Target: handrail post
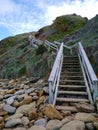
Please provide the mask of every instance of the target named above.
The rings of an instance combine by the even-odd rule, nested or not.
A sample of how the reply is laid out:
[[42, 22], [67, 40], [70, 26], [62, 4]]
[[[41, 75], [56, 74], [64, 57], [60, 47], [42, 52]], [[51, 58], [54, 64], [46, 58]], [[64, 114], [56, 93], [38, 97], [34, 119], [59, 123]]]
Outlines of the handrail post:
[[98, 98], [98, 81], [93, 81], [93, 98], [95, 104], [96, 102], [96, 98]]
[[49, 103], [52, 104], [53, 104], [53, 82], [51, 81], [49, 81]]

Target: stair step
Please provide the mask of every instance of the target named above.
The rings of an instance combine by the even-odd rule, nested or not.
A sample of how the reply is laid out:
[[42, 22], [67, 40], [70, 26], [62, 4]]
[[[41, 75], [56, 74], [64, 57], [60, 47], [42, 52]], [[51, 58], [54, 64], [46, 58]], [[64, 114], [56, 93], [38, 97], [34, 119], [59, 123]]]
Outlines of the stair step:
[[79, 61], [78, 63], [71, 63], [63, 62], [63, 65], [80, 65]]
[[89, 100], [88, 99], [84, 99], [74, 98], [56, 98], [56, 101], [63, 102], [89, 102]]
[[72, 75], [70, 74], [75, 75], [83, 75], [82, 72], [74, 72], [70, 71], [70, 72], [67, 71], [63, 72], [65, 71], [61, 72], [61, 75], [65, 74], [69, 74]]
[[70, 88], [87, 88], [85, 86], [79, 85], [59, 85], [59, 87]]
[[57, 105], [55, 106], [57, 110], [62, 110], [74, 112], [78, 112], [78, 109], [76, 107], [72, 106], [63, 106], [59, 105], [61, 106]]
[[87, 93], [82, 91], [83, 92], [79, 91], [58, 91], [58, 94], [66, 94], [79, 95], [87, 95]]
[[85, 83], [84, 80], [60, 80], [60, 82], [71, 82], [72, 84], [72, 82]]
[[64, 65], [61, 67], [66, 68], [80, 68], [80, 65]]
[[64, 56], [64, 58], [78, 58], [78, 56], [76, 55], [74, 56]]

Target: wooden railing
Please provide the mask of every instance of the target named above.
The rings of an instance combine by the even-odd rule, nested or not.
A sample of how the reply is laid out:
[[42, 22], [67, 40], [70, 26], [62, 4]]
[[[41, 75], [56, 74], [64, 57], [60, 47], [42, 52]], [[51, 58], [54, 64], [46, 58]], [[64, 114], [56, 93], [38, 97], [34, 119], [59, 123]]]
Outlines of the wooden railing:
[[48, 80], [49, 84], [49, 103], [54, 104], [55, 104], [56, 97], [57, 95], [59, 82], [62, 65], [63, 59], [63, 42], [60, 46], [60, 49], [59, 49], [54, 63], [50, 76]]
[[[97, 78], [93, 69], [86, 54], [85, 50], [84, 50], [82, 45], [79, 41], [78, 46], [78, 53], [81, 65], [83, 72], [84, 77], [87, 88], [88, 95], [91, 102], [92, 104], [93, 102], [94, 100], [94, 104], [96, 104], [96, 100], [98, 97], [98, 78]], [[93, 97], [93, 101], [92, 100], [91, 95], [91, 93]]]

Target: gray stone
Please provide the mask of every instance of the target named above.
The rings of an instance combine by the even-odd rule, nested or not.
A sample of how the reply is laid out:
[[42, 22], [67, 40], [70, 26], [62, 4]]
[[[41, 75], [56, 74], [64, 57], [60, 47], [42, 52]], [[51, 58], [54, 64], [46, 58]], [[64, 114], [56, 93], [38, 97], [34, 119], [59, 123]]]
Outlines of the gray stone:
[[48, 130], [59, 130], [62, 125], [62, 122], [58, 120], [51, 120], [47, 123], [46, 128]]
[[48, 85], [47, 87], [43, 87], [44, 92], [47, 94], [49, 94], [49, 90]]
[[94, 123], [86, 123], [86, 125], [85, 125], [88, 130], [95, 130], [95, 128], [93, 124]]
[[35, 89], [34, 88], [30, 88], [30, 89], [25, 90], [25, 93], [28, 94], [34, 91]]
[[16, 110], [16, 108], [9, 105], [5, 105], [3, 109], [5, 111], [11, 114], [14, 114]]
[[8, 98], [13, 96], [13, 94], [6, 94], [5, 96], [4, 94], [4, 99]]
[[17, 95], [16, 100], [18, 100], [18, 102], [21, 102], [23, 100], [23, 96], [19, 95]]
[[9, 128], [14, 127], [18, 125], [22, 124], [21, 119], [19, 118], [15, 119], [13, 119], [6, 122], [5, 124], [5, 128]]
[[40, 119], [36, 121], [35, 121], [34, 125], [40, 126], [38, 125], [45, 126], [46, 126], [47, 120], [44, 118], [42, 118]]
[[84, 130], [85, 129], [85, 125], [84, 122], [75, 120], [74, 121], [70, 121], [70, 122], [62, 126], [63, 127], [59, 130]]
[[25, 90], [20, 90], [16, 92], [15, 91], [14, 95], [18, 95], [25, 94]]
[[10, 105], [15, 101], [13, 100], [17, 97], [15, 96], [11, 96], [13, 97], [8, 97], [10, 98], [6, 99], [6, 103]]

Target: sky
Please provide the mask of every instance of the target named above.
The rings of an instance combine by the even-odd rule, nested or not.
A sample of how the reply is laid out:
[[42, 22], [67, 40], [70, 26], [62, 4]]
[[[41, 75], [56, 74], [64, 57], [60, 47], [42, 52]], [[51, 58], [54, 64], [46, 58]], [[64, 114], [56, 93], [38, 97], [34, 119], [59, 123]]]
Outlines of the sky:
[[57, 16], [76, 13], [77, 15], [81, 15], [82, 17], [86, 17], [89, 19], [90, 19], [96, 16], [97, 13], [98, 15], [98, 0], [0, 0], [0, 40], [1, 40], [9, 36], [13, 36], [19, 34], [34, 31], [38, 31], [39, 29], [43, 27], [51, 24]]

